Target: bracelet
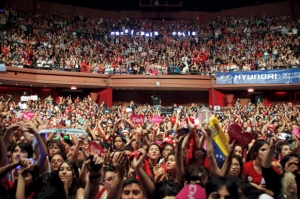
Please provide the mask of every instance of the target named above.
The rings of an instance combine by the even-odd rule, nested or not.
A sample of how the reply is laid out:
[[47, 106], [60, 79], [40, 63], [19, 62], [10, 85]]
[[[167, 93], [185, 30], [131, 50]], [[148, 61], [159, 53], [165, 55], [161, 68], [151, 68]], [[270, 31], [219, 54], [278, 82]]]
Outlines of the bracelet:
[[96, 182], [100, 181], [101, 174], [100, 176], [100, 174], [98, 175], [93, 176], [89, 175], [89, 180], [93, 183], [98, 183]]

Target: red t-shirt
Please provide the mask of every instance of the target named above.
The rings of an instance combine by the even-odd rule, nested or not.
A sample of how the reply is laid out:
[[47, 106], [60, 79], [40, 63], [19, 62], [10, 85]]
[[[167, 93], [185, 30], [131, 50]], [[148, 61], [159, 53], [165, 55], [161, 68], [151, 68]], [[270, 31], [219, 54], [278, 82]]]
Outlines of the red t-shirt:
[[[257, 184], [257, 185], [261, 184], [262, 178], [263, 178], [262, 174], [259, 174], [255, 171], [254, 166], [254, 161], [252, 161], [245, 163], [243, 166], [243, 170], [242, 172], [244, 176], [247, 180], [248, 182]], [[280, 172], [277, 168], [272, 166], [273, 169], [279, 174], [280, 174]]]

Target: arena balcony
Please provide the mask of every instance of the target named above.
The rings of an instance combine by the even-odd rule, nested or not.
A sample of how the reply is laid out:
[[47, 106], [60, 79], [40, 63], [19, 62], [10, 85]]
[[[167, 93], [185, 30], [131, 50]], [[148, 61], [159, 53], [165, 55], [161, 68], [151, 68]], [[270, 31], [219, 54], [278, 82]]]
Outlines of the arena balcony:
[[[78, 90], [89, 93], [92, 92], [99, 94], [98, 102], [105, 101], [109, 107], [121, 101], [125, 102], [134, 99], [138, 103], [142, 104], [146, 102], [153, 92], [159, 92], [162, 97], [164, 106], [171, 106], [174, 101], [180, 104], [188, 104], [197, 99], [198, 103], [207, 103], [222, 106], [227, 106], [226, 95], [231, 94], [236, 96], [240, 96], [241, 104], [247, 101], [260, 99], [266, 104], [288, 100], [294, 103], [299, 103], [300, 95], [297, 89], [300, 85], [299, 83], [281, 84], [256, 84], [255, 82], [247, 84], [217, 84], [216, 76], [186, 75], [169, 75], [165, 76], [159, 75], [154, 76], [144, 75], [113, 75], [82, 73], [65, 71], [65, 72], [50, 70], [44, 70], [21, 68], [6, 66], [6, 72], [1, 72], [1, 82], [0, 90], [2, 94], [8, 93], [16, 96], [26, 90], [30, 93], [37, 94], [42, 98], [50, 94], [56, 97], [71, 91], [74, 87]], [[193, 96], [192, 99], [186, 96]]]

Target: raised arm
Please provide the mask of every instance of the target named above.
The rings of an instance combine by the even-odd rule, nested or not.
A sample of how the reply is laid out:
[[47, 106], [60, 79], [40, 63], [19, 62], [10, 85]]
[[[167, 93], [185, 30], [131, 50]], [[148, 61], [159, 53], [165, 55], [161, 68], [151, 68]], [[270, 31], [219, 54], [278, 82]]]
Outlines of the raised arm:
[[234, 154], [235, 150], [234, 152], [236, 140], [231, 140], [233, 141], [229, 141], [227, 144], [228, 151], [229, 153], [225, 160], [220, 172], [220, 176], [224, 176], [228, 175], [228, 173], [230, 169], [232, 161]]
[[40, 169], [43, 167], [45, 161], [48, 154], [48, 151], [46, 146], [42, 139], [38, 133], [36, 128], [33, 124], [32, 122], [27, 122], [29, 123], [25, 123], [24, 127], [28, 129], [28, 132], [34, 135], [37, 141], [37, 143], [39, 150], [39, 157], [36, 164]]
[[199, 128], [203, 133], [205, 137], [206, 141], [206, 145], [207, 155], [209, 162], [211, 171], [215, 174], [218, 175], [220, 175], [220, 171], [221, 172], [218, 166], [215, 158], [214, 155], [213, 141], [211, 136], [211, 132], [210, 129], [205, 129], [202, 127], [202, 123], [200, 120], [199, 124]]
[[176, 121], [174, 125], [173, 129], [176, 133], [178, 126], [178, 125], [180, 114], [181, 111], [179, 110], [177, 110], [176, 119]]
[[136, 152], [141, 154], [137, 160], [134, 156], [133, 162], [133, 166], [139, 178], [139, 181], [141, 185], [141, 187], [145, 195], [146, 199], [150, 199], [153, 194], [155, 190], [155, 188], [154, 184], [147, 173], [144, 170], [142, 166], [143, 166], [143, 161], [146, 156], [147, 152], [143, 149], [140, 149]]
[[181, 182], [181, 178], [184, 174], [184, 165], [182, 151], [184, 138], [187, 137], [186, 134], [185, 136], [182, 136], [178, 139], [176, 139], [176, 149], [175, 153], [176, 169], [176, 182], [179, 183]]
[[27, 173], [34, 168], [34, 165], [30, 165], [25, 168], [20, 168], [18, 172], [19, 172], [17, 184], [16, 197], [16, 199], [25, 199], [25, 178]]
[[266, 168], [270, 168], [271, 166], [271, 164], [273, 160], [273, 156], [275, 152], [275, 147], [277, 142], [277, 138], [276, 137], [272, 137], [270, 141], [269, 151], [268, 149], [267, 152], [265, 156], [262, 160], [262, 167]]
[[3, 138], [5, 145], [9, 144], [8, 143], [13, 141], [13, 136], [15, 132], [15, 131], [20, 130], [20, 123], [16, 123], [11, 125], [6, 129], [6, 131]]
[[[8, 164], [7, 151], [6, 146], [4, 142], [4, 140], [2, 134], [0, 136], [0, 148], [2, 155], [1, 153], [0, 160], [0, 167], [2, 167]], [[2, 126], [3, 128], [2, 123], [2, 115], [0, 115], [0, 129], [2, 132]]]
[[117, 199], [121, 198], [122, 190], [123, 183], [125, 175], [125, 166], [127, 162], [127, 157], [125, 153], [121, 152], [118, 156], [117, 158], [117, 162], [116, 169], [117, 172], [111, 186], [111, 189], [107, 197], [107, 199]]
[[[80, 184], [84, 189], [85, 190], [84, 194], [84, 198], [87, 199], [94, 199], [95, 197], [98, 193], [100, 188], [99, 183], [100, 185], [101, 175], [101, 169], [97, 171], [94, 171], [90, 166], [90, 162], [93, 161], [95, 165], [98, 165], [103, 164], [103, 159], [97, 155], [93, 155], [93, 160], [86, 160], [83, 165], [82, 169], [80, 173]], [[86, 182], [86, 177], [88, 173], [89, 175]]]

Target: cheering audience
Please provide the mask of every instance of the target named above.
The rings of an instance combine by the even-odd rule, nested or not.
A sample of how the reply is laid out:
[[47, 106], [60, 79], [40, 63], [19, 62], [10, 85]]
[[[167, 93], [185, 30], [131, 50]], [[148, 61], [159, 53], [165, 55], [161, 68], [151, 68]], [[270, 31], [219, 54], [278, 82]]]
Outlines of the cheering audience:
[[[128, 106], [117, 105], [108, 110], [104, 104], [98, 105], [89, 97], [72, 99], [61, 97], [56, 101], [50, 96], [43, 101], [39, 100], [17, 103], [11, 98], [6, 100], [2, 96], [0, 105], [1, 113], [0, 122], [1, 126], [0, 146], [2, 155], [0, 156], [1, 198], [88, 198], [95, 199], [110, 198], [120, 198], [188, 198], [188, 189], [193, 189], [199, 198], [298, 198], [299, 166], [299, 154], [298, 141], [299, 137], [300, 107], [289, 103], [279, 103], [267, 106], [261, 103], [254, 104], [250, 102], [244, 105], [238, 103], [232, 108], [226, 108], [217, 114], [210, 109], [211, 114], [203, 114], [194, 102], [191, 107], [180, 108], [169, 114], [154, 110], [152, 106], [139, 106], [132, 101]], [[142, 116], [142, 120], [136, 119], [137, 115]]]
[[192, 74], [207, 75], [219, 72], [282, 69], [299, 68], [300, 42], [299, 34], [300, 20], [289, 15], [285, 16], [257, 16], [253, 15], [248, 18], [242, 16], [218, 18], [205, 24], [199, 23], [194, 20], [168, 21], [158, 21], [123, 18], [116, 20], [97, 18], [88, 18], [79, 13], [73, 15], [55, 12], [33, 15], [19, 12], [12, 8], [7, 8], [2, 16], [7, 19], [7, 23], [0, 35], [2, 39], [1, 60], [9, 66], [53, 70], [71, 71], [101, 74], [145, 74], [149, 75]]

